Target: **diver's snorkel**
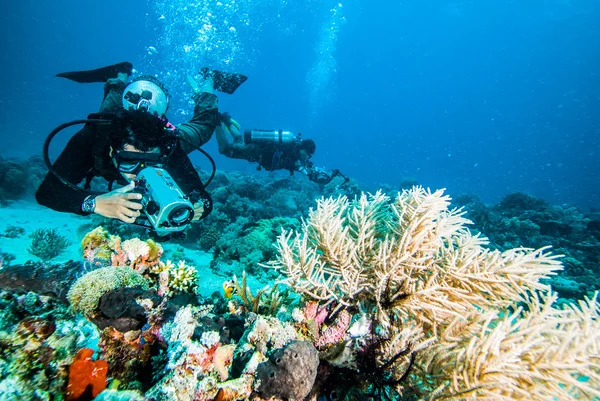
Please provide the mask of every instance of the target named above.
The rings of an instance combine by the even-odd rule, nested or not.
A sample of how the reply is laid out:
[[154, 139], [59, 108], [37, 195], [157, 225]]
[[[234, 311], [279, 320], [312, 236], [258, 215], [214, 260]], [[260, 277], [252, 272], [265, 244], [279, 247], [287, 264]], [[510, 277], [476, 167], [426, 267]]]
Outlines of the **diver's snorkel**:
[[[151, 160], [139, 160], [140, 165], [144, 167], [138, 172], [137, 177], [135, 192], [142, 194], [142, 202], [144, 217], [137, 219], [134, 225], [149, 229], [161, 236], [167, 235], [173, 232], [183, 231], [191, 221], [194, 215], [193, 205], [169, 174], [161, 165], [152, 166], [143, 164]], [[75, 120], [60, 125], [50, 132], [45, 141], [43, 148], [43, 157], [48, 170], [62, 183], [70, 188], [91, 195], [101, 195], [102, 193], [94, 192], [80, 187], [63, 178], [56, 170], [49, 159], [49, 146], [56, 135], [61, 131], [74, 125], [83, 124], [106, 125], [113, 124], [115, 119], [94, 119]], [[208, 158], [212, 166], [212, 172], [204, 187], [206, 188], [215, 176], [216, 164], [210, 155], [201, 148], [196, 148]], [[173, 132], [176, 139], [182, 139], [194, 146], [183, 137], [175, 134], [177, 131], [166, 125]], [[130, 156], [135, 152], [122, 152]]]

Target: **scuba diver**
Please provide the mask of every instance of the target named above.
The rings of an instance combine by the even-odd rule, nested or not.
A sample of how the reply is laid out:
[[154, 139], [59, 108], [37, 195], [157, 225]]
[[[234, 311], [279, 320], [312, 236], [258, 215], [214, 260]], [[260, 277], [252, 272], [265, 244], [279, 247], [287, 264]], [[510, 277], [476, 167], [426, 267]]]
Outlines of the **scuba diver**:
[[[266, 171], [287, 170], [292, 174], [296, 171], [306, 175], [309, 180], [321, 185], [329, 184], [336, 176], [344, 179], [344, 184], [350, 180], [337, 169], [329, 170], [315, 166], [310, 159], [316, 151], [316, 143], [310, 139], [301, 139], [301, 135], [287, 131], [277, 130], [246, 130], [242, 136], [240, 124], [232, 118], [228, 112], [219, 114], [220, 125], [218, 124], [215, 131], [218, 144], [219, 153], [231, 158], [245, 160], [258, 163], [257, 170], [265, 169]], [[228, 134], [232, 137], [233, 141], [229, 143]]]
[[[194, 116], [190, 121], [175, 127], [168, 122], [165, 116], [169, 103], [169, 93], [155, 77], [141, 76], [126, 84], [126, 79], [131, 76], [133, 65], [126, 62], [95, 70], [64, 73], [56, 75], [80, 82], [106, 82], [102, 112], [89, 115], [87, 120], [79, 120], [63, 124], [51, 132], [44, 145], [44, 157], [49, 171], [36, 193], [38, 203], [57, 211], [86, 215], [95, 214], [148, 228], [151, 233], [164, 236], [183, 231], [189, 223], [206, 217], [212, 211], [212, 200], [205, 188], [213, 178], [215, 170], [214, 161], [199, 147], [209, 139], [218, 121], [217, 99], [212, 90], [224, 89], [232, 93], [246, 80], [246, 76], [203, 69], [204, 81], [199, 87], [194, 81], [195, 101]], [[72, 137], [53, 165], [48, 156], [49, 145], [55, 135], [63, 129], [76, 124], [86, 125]], [[205, 154], [213, 164], [213, 173], [206, 183], [202, 183], [188, 156], [185, 147], [197, 149]], [[104, 178], [109, 184], [107, 193], [91, 193], [90, 181], [97, 176]], [[112, 103], [117, 93], [122, 95], [121, 108]], [[115, 181], [124, 186], [113, 191], [112, 185]], [[76, 186], [85, 179], [84, 189]]]
[[[123, 62], [117, 64], [93, 70], [60, 73], [55, 76], [66, 78], [79, 83], [89, 83], [100, 82], [104, 83], [104, 94], [99, 113], [115, 113], [124, 108], [128, 110], [146, 108], [151, 104], [154, 108], [153, 112], [164, 118], [169, 105], [171, 95], [160, 81], [154, 77], [147, 75], [139, 76], [130, 83], [128, 82], [132, 74], [133, 66], [131, 62]], [[229, 94], [233, 94], [241, 84], [247, 80], [247, 76], [241, 74], [224, 72], [206, 67], [201, 67], [200, 74], [204, 80], [203, 85], [199, 86], [191, 75], [187, 74], [187, 79], [194, 92], [194, 115], [189, 122], [178, 125], [179, 133], [183, 140], [181, 145], [188, 154], [202, 146], [211, 138], [214, 131], [213, 125], [218, 124], [218, 98], [212, 94], [214, 90]], [[157, 95], [152, 99], [153, 94]]]

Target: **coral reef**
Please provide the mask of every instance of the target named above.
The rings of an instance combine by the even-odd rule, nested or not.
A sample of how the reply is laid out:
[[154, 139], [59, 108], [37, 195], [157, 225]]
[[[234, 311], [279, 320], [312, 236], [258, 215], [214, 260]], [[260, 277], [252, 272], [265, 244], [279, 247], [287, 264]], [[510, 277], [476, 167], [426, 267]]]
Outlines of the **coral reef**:
[[47, 264], [43, 262], [30, 262], [21, 265], [4, 265], [0, 271], [0, 289], [8, 290], [16, 292], [26, 292], [30, 291], [43, 295], [51, 295], [67, 303], [67, 294], [68, 290], [86, 268], [82, 262], [71, 261], [61, 264]]
[[40, 297], [30, 293], [26, 296], [5, 294], [1, 296], [3, 316], [0, 320], [0, 398], [4, 400], [25, 400], [54, 399], [62, 395], [67, 385], [68, 368], [76, 351], [83, 343], [82, 333], [86, 332], [84, 327], [64, 319], [72, 317], [60, 303], [54, 303], [46, 297]]
[[[577, 303], [559, 303], [551, 287], [574, 297], [593, 288], [577, 280], [591, 270], [574, 262], [583, 255], [590, 255], [600, 232], [600, 219], [565, 207], [557, 208], [523, 195], [512, 195], [494, 209], [476, 205], [468, 217], [486, 223], [494, 244], [467, 229], [464, 211], [451, 209], [447, 195], [413, 187], [390, 199], [382, 193], [351, 198], [338, 196], [340, 188], [325, 186], [320, 193], [337, 197], [320, 199], [306, 220], [300, 220], [319, 192], [301, 177], [277, 179], [218, 173], [215, 179], [215, 212], [202, 224], [192, 226], [183, 244], [214, 251], [215, 267], [228, 277], [225, 296], [218, 292], [205, 299], [196, 293], [200, 273], [185, 256], [183, 247], [162, 246], [139, 233], [125, 235], [129, 230], [111, 222], [81, 235], [84, 261], [57, 265], [38, 263], [14, 266], [4, 264], [0, 276], [0, 302], [0, 394], [7, 399], [70, 399], [179, 401], [250, 400], [335, 400], [594, 399], [600, 397], [600, 372], [596, 363], [600, 355], [600, 305], [594, 292]], [[569, 274], [562, 276], [560, 260], [540, 244], [539, 249], [513, 248], [527, 238], [564, 246]], [[268, 278], [280, 273], [280, 281], [250, 289], [246, 269]], [[70, 301], [70, 310], [53, 297]], [[342, 191], [355, 191], [351, 184]]]
[[[250, 288], [247, 284], [247, 276], [245, 270], [242, 273], [242, 282], [240, 283], [235, 275], [229, 283], [231, 286], [231, 296], [235, 295], [244, 303], [238, 307], [233, 309], [241, 309], [241, 312], [246, 312], [261, 313], [267, 315], [276, 315], [280, 308], [283, 302], [287, 297], [287, 293], [279, 291], [277, 283], [271, 287], [266, 286], [256, 292], [255, 296]], [[230, 308], [235, 304], [230, 301]]]
[[351, 196], [361, 193], [354, 181], [340, 187], [331, 183], [322, 188], [318, 185], [301, 176], [283, 178], [271, 175], [250, 175], [238, 172], [226, 172], [218, 171], [211, 185], [214, 204], [214, 211], [200, 224], [192, 225], [187, 232], [187, 237], [183, 242], [186, 247], [199, 248], [206, 251], [212, 250], [214, 254], [212, 265], [214, 271], [226, 276], [234, 274], [240, 275], [243, 270], [257, 276], [270, 274], [269, 270], [258, 269], [258, 263], [267, 261], [274, 257], [272, 244], [282, 228], [291, 229], [299, 227], [300, 219], [314, 204], [314, 199], [323, 195], [344, 194]]
[[12, 200], [18, 199], [25, 194], [26, 190], [28, 187], [28, 169], [26, 164], [17, 161], [0, 158], [0, 204], [5, 204]]
[[475, 196], [461, 196], [456, 199], [456, 205], [464, 207], [473, 223], [473, 231], [483, 233], [490, 241], [489, 247], [503, 251], [517, 247], [539, 248], [551, 244], [555, 253], [563, 255], [562, 262], [565, 268], [557, 277], [552, 278], [548, 281], [562, 298], [580, 299], [585, 295], [591, 296], [594, 291], [600, 289], [600, 260], [598, 256], [600, 252], [600, 232], [596, 227], [600, 227], [600, 218], [592, 213], [587, 215], [570, 205], [551, 205], [544, 201], [522, 193], [508, 194], [498, 205], [486, 206]]
[[141, 275], [130, 268], [126, 267], [105, 267], [87, 273], [77, 280], [69, 290], [68, 295], [69, 302], [76, 312], [80, 312], [85, 315], [92, 316], [98, 307], [100, 299], [102, 296], [112, 290], [123, 287], [140, 287], [145, 290], [149, 289], [148, 282]]
[[575, 399], [582, 397], [600, 396], [600, 372], [594, 362], [600, 348], [600, 308], [596, 296], [562, 308], [552, 307], [556, 297], [542, 281], [562, 268], [559, 262], [543, 248], [538, 250], [519, 248], [502, 252], [485, 249], [486, 239], [470, 233], [464, 226], [468, 222], [459, 209], [448, 210], [449, 198], [439, 191], [432, 193], [416, 187], [398, 194], [393, 201], [381, 193], [364, 195], [352, 202], [343, 197], [320, 200], [300, 233], [287, 232], [278, 237], [278, 260], [271, 265], [287, 276], [286, 282], [308, 299], [332, 305], [337, 310], [363, 308], [372, 322], [370, 334], [363, 338], [363, 344], [348, 342], [354, 348], [358, 374], [350, 385], [373, 397], [387, 399], [403, 396], [426, 397], [433, 400], [474, 398], [497, 399], [530, 399], [533, 394], [539, 399]]
[[0, 236], [8, 238], [16, 238], [21, 236], [25, 233], [25, 229], [21, 227], [9, 225], [5, 228], [4, 232], [1, 233]]
[[93, 399], [96, 401], [146, 401], [146, 398], [137, 391], [133, 391], [125, 390], [121, 391], [113, 389], [106, 389], [95, 398]]
[[34, 231], [30, 236], [31, 242], [28, 252], [45, 261], [48, 261], [63, 253], [70, 244], [68, 240], [55, 229], [39, 228]]
[[164, 296], [174, 296], [181, 293], [195, 294], [197, 287], [197, 272], [194, 266], [187, 264], [184, 260], [180, 260], [176, 266], [170, 259], [165, 262], [161, 261], [164, 251], [162, 246], [151, 239], [143, 241], [138, 238], [134, 238], [123, 240], [118, 236], [109, 234], [107, 230], [102, 227], [98, 227], [86, 234], [81, 244], [84, 253], [84, 257], [92, 266], [105, 266], [126, 267], [138, 273], [148, 280], [148, 284], [156, 287], [159, 295]]
[[170, 289], [169, 294], [176, 291], [183, 292], [195, 292], [198, 285], [198, 281], [197, 272], [195, 268], [186, 264], [184, 261], [180, 261], [177, 266], [167, 270], [169, 274], [168, 285]]

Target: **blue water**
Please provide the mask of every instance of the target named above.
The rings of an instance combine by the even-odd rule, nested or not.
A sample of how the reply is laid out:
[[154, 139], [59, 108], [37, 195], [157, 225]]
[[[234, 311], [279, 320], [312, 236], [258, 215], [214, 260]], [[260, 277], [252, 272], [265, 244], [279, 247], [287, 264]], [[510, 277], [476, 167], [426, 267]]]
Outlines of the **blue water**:
[[[156, 74], [170, 86], [175, 98], [168, 117], [175, 123], [186, 120], [191, 109], [183, 75], [204, 65], [241, 72], [251, 77], [234, 95], [220, 95], [221, 110], [230, 112], [245, 128], [280, 128], [297, 131], [317, 141], [316, 164], [339, 169], [371, 191], [384, 183], [397, 186], [404, 178], [411, 178], [428, 187], [447, 188], [451, 195], [467, 192], [477, 194], [486, 202], [495, 202], [508, 192], [523, 191], [555, 203], [572, 203], [584, 208], [600, 206], [600, 3], [596, 0], [475, 0], [471, 1], [381, 0], [317, 1], [313, 0], [133, 1], [106, 0], [101, 2], [21, 0], [3, 3], [0, 24], [3, 41], [0, 102], [0, 155], [22, 157], [40, 153], [45, 135], [58, 124], [97, 111], [103, 93], [101, 84], [82, 85], [54, 77], [57, 72], [94, 68], [128, 59], [140, 73]], [[255, 171], [247, 162], [225, 159], [217, 154], [214, 138], [205, 148], [215, 156], [219, 168]], [[58, 139], [55, 154], [67, 136]], [[199, 155], [193, 159], [206, 163]]]

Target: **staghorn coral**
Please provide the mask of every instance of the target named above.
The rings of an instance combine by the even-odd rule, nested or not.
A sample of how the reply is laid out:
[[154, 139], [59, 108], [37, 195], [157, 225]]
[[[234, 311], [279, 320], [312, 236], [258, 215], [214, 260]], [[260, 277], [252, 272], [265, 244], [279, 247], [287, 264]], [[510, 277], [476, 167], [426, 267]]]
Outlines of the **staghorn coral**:
[[596, 296], [561, 309], [552, 306], [556, 297], [542, 281], [562, 268], [556, 257], [547, 253], [545, 248], [536, 250], [521, 248], [499, 252], [486, 249], [487, 239], [470, 233], [464, 226], [468, 222], [460, 209], [449, 210], [449, 197], [438, 191], [433, 193], [417, 187], [401, 193], [392, 201], [380, 192], [349, 201], [344, 197], [320, 200], [299, 233], [286, 232], [279, 237], [277, 260], [270, 264], [287, 276], [286, 283], [310, 300], [327, 302], [337, 309], [363, 307], [372, 323], [370, 333], [364, 336], [365, 346], [358, 351], [357, 366], [361, 373], [351, 375], [350, 386], [360, 386], [370, 397], [392, 400], [399, 394], [437, 400], [491, 399], [501, 400], [542, 399], [591, 399], [600, 396], [600, 370], [596, 362], [600, 356], [600, 309]]
[[85, 315], [92, 315], [98, 306], [99, 301], [102, 296], [112, 290], [122, 287], [134, 287], [139, 286], [146, 290], [149, 288], [147, 281], [138, 273], [128, 267], [113, 267], [112, 266], [95, 270], [88, 273], [77, 280], [69, 290], [67, 297], [75, 312], [79, 312]]

